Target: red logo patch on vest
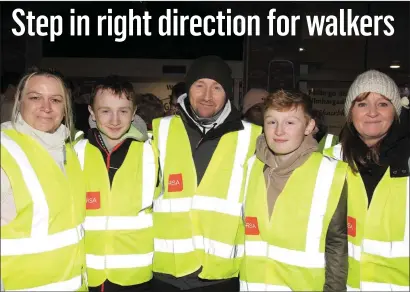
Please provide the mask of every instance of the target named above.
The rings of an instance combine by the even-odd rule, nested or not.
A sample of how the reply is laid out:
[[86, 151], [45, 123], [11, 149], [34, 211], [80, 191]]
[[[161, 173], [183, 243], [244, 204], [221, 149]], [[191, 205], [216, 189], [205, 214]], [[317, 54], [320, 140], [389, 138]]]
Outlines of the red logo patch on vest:
[[356, 219], [352, 217], [348, 216], [347, 219], [347, 225], [348, 231], [348, 235], [354, 237], [356, 236]]
[[183, 189], [183, 178], [181, 173], [177, 174], [171, 174], [169, 175], [168, 186], [168, 192], [181, 192]]
[[248, 235], [259, 235], [258, 221], [256, 217], [246, 217], [245, 220], [245, 234]]
[[87, 210], [91, 210], [100, 209], [100, 192], [87, 192], [86, 195], [86, 208]]

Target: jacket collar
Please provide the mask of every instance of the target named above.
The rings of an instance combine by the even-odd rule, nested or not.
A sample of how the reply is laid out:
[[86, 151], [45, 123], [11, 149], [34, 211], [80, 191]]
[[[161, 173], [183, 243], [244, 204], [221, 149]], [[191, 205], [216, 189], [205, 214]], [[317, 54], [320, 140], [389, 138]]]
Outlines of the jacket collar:
[[190, 105], [188, 96], [186, 94], [178, 97], [178, 105], [180, 110], [179, 114], [184, 122], [185, 125], [197, 130], [201, 134], [204, 139], [210, 140], [218, 138], [230, 132], [239, 131], [244, 129], [241, 119], [241, 115], [239, 111], [228, 101], [230, 105], [230, 110], [226, 117], [221, 117], [207, 130], [203, 127], [197, 123], [193, 117], [193, 113]]

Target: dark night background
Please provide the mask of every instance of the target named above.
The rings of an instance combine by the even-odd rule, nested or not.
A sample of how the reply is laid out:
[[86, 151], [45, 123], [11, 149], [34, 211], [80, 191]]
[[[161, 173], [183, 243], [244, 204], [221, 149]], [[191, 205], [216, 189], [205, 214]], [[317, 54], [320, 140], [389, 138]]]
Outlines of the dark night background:
[[[286, 58], [298, 64], [308, 64], [312, 70], [338, 70], [342, 75], [344, 71], [358, 72], [371, 68], [387, 71], [397, 75], [409, 77], [410, 65], [410, 2], [306, 2], [200, 2], [156, 2], [134, 1], [130, 2], [1, 2], [2, 72], [13, 70], [19, 72], [23, 69], [17, 69], [21, 56], [27, 55], [24, 47], [30, 47], [31, 37], [14, 37], [10, 29], [16, 26], [11, 17], [13, 9], [21, 8], [26, 11], [31, 10], [36, 15], [61, 15], [65, 21], [64, 24], [65, 34], [52, 43], [45, 37], [42, 42], [42, 57], [48, 58], [52, 57], [117, 58], [184, 59], [194, 59], [203, 55], [216, 54], [227, 60], [235, 60], [247, 62], [255, 56], [261, 59], [266, 58], [264, 64], [272, 58]], [[225, 12], [228, 7], [232, 9], [232, 17], [236, 14], [247, 15], [259, 14], [261, 21], [261, 30], [267, 29], [266, 17], [270, 8], [277, 8], [276, 15], [287, 14], [300, 14], [302, 23], [306, 14], [338, 15], [339, 8], [352, 9], [356, 15], [394, 15], [395, 36], [347, 37], [311, 37], [299, 26], [297, 37], [255, 37], [250, 39], [245, 37], [195, 36], [161, 37], [156, 34], [157, 16], [165, 14], [166, 9], [178, 8], [179, 15], [196, 15], [203, 16], [211, 14], [216, 15], [218, 10]], [[149, 37], [141, 36], [128, 36], [124, 42], [114, 42], [115, 36], [98, 36], [96, 31], [97, 15], [106, 15], [109, 7], [113, 10], [113, 15], [127, 15], [130, 8], [134, 8], [134, 13], [142, 15], [145, 10], [149, 11], [152, 18], [150, 22], [153, 35]], [[68, 35], [70, 8], [74, 8], [77, 15], [88, 15], [90, 19], [90, 36], [73, 37]], [[396, 59], [401, 63], [401, 69], [391, 71], [388, 66]], [[298, 53], [299, 46], [307, 49], [302, 53]], [[341, 76], [342, 80], [348, 81], [352, 78]], [[248, 50], [244, 52], [244, 45], [250, 46]]]
[[[390, 75], [401, 88], [408, 88], [410, 81], [410, 2], [387, 1], [383, 2], [338, 2], [334, 1], [322, 2], [305, 1], [299, 2], [205, 2], [197, 1], [169, 2], [147, 1], [95, 2], [0, 2], [1, 18], [1, 70], [2, 92], [11, 84], [15, 84], [23, 72], [33, 65], [52, 67], [60, 71], [79, 88], [77, 96], [87, 96], [94, 81], [110, 74], [120, 75], [133, 82], [137, 89], [156, 94], [167, 107], [170, 89], [177, 82], [181, 81], [192, 60], [204, 55], [218, 55], [230, 63], [233, 73], [235, 103], [240, 109], [244, 92], [251, 88], [265, 88], [270, 91], [280, 88], [303, 88], [307, 91], [315, 88], [346, 91], [357, 74], [369, 69], [377, 69]], [[215, 15], [220, 11], [226, 15], [226, 9], [230, 8], [232, 18], [236, 15], [260, 15], [261, 37], [216, 36], [191, 36], [186, 28], [186, 36], [170, 36], [162, 37], [157, 34], [158, 17], [173, 8], [178, 9], [178, 15], [198, 16]], [[394, 17], [393, 24], [395, 31], [393, 36], [384, 36], [382, 32], [385, 27], [381, 21], [378, 36], [310, 36], [306, 26], [305, 15], [339, 15], [340, 9], [352, 9], [352, 15], [364, 16], [389, 15]], [[115, 42], [116, 36], [97, 36], [97, 15], [107, 15], [109, 7], [113, 15], [128, 15], [129, 9], [133, 8], [135, 14], [143, 15], [145, 11], [149, 11], [151, 36], [127, 36], [124, 42]], [[13, 36], [11, 28], [19, 28], [12, 18], [12, 11], [18, 7], [27, 12], [32, 11], [34, 15], [61, 15], [63, 19], [63, 35], [56, 37], [55, 42], [50, 42], [48, 37]], [[276, 15], [300, 15], [296, 36], [269, 36], [266, 18], [271, 8], [276, 8]], [[90, 20], [90, 36], [69, 36], [69, 20], [72, 7], [77, 15], [88, 15]], [[85, 107], [84, 122], [88, 122], [88, 111]], [[399, 63], [401, 68], [389, 68], [395, 62]]]

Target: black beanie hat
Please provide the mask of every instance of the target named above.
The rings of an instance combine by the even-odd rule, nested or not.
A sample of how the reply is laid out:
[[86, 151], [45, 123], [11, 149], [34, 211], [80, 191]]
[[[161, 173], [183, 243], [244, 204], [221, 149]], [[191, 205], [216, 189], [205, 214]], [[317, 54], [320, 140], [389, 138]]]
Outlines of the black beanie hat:
[[231, 71], [230, 67], [218, 56], [204, 56], [196, 59], [190, 67], [185, 77], [186, 88], [186, 92], [189, 93], [190, 88], [194, 82], [202, 78], [212, 79], [219, 83], [224, 89], [228, 100], [232, 95], [233, 79], [232, 81]]

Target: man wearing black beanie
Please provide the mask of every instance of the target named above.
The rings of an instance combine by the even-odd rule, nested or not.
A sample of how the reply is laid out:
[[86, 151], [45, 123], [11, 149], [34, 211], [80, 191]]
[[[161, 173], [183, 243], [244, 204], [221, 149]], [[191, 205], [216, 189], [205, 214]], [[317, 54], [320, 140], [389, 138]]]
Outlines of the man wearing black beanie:
[[242, 241], [244, 232], [241, 215], [241, 190], [244, 172], [244, 164], [255, 152], [256, 138], [261, 132], [261, 128], [241, 120], [241, 114], [230, 102], [233, 81], [230, 67], [218, 56], [206, 56], [195, 60], [185, 76], [186, 93], [178, 98], [179, 114], [154, 120], [153, 125], [153, 145], [159, 153], [163, 191], [154, 201], [154, 272], [153, 291], [221, 291], [228, 292], [239, 291], [238, 271], [243, 249]]

